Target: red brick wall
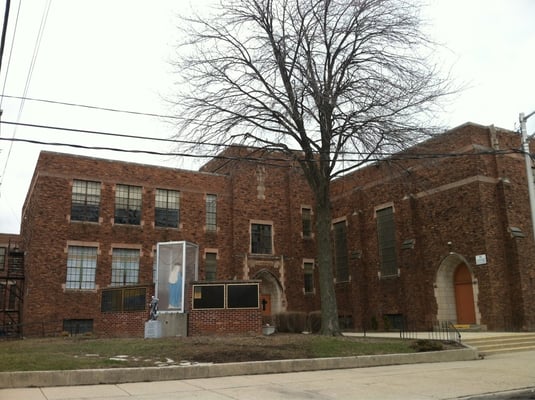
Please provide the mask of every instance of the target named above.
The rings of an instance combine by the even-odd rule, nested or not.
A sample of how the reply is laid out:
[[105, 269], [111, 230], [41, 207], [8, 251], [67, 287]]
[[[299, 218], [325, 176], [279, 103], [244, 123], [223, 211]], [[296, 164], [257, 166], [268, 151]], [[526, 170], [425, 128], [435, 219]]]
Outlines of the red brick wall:
[[222, 335], [231, 334], [262, 334], [262, 317], [260, 309], [223, 309], [219, 310], [191, 310], [188, 319], [188, 336], [207, 335], [213, 335], [218, 334]]
[[[152, 284], [153, 249], [157, 242], [186, 240], [200, 245], [200, 281], [204, 278], [204, 249], [217, 249], [217, 279], [254, 279], [267, 272], [277, 280], [281, 292], [280, 311], [314, 311], [320, 308], [317, 274], [315, 294], [303, 295], [303, 259], [316, 259], [316, 240], [301, 238], [301, 206], [314, 208], [313, 197], [299, 167], [287, 162], [273, 160], [281, 155], [271, 153], [271, 162], [261, 165], [248, 161], [215, 160], [196, 172], [43, 152], [39, 159], [24, 209], [21, 231], [22, 246], [26, 252], [26, 293], [23, 318], [28, 321], [47, 321], [68, 318], [93, 318], [98, 330], [102, 329], [98, 291], [65, 291], [62, 286], [65, 282], [67, 241], [98, 242], [97, 286], [105, 289], [110, 283], [112, 245], [133, 245], [142, 248], [139, 284]], [[430, 140], [412, 149], [411, 153], [440, 155], [420, 159], [392, 160], [363, 168], [332, 183], [333, 219], [345, 218], [348, 226], [348, 253], [350, 281], [336, 284], [337, 298], [341, 314], [351, 316], [356, 328], [369, 327], [373, 317], [380, 322], [384, 314], [400, 314], [418, 323], [421, 329], [436, 317], [438, 308], [434, 286], [440, 264], [452, 252], [465, 257], [478, 283], [481, 323], [492, 329], [535, 329], [535, 247], [530, 225], [524, 162], [521, 154], [474, 155], [483, 151], [520, 148], [519, 137], [515, 133], [467, 124]], [[375, 208], [386, 203], [394, 205], [399, 277], [380, 278]], [[96, 180], [102, 183], [100, 223], [69, 222], [72, 179]], [[113, 225], [115, 184], [131, 184], [143, 187], [142, 226]], [[180, 229], [167, 229], [153, 227], [155, 188], [180, 190]], [[201, 312], [190, 317], [205, 331], [220, 329], [234, 331], [237, 326], [223, 321], [232, 321], [254, 331], [259, 328], [241, 310], [225, 316]], [[260, 256], [250, 254], [250, 220], [270, 221], [274, 234], [274, 254]], [[218, 233], [204, 232], [206, 193], [218, 195]], [[519, 227], [527, 237], [513, 239], [508, 231], [511, 226]], [[122, 329], [123, 316], [115, 315], [107, 326]], [[474, 257], [486, 253], [489, 262], [483, 266], [475, 266]], [[229, 150], [229, 155], [254, 155], [250, 149]], [[415, 239], [414, 248], [403, 250], [400, 245], [407, 239]], [[450, 152], [463, 153], [463, 157], [440, 157]]]
[[112, 337], [144, 337], [144, 333], [145, 323], [148, 319], [148, 315], [147, 311], [142, 311], [138, 312], [116, 312], [102, 313], [101, 317], [95, 323], [94, 330], [99, 336]]

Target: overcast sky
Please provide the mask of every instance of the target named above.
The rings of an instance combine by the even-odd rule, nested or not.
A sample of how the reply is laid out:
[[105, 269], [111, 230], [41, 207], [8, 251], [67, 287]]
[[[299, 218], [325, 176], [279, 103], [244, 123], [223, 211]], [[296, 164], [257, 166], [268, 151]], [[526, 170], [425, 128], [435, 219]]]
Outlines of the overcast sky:
[[[12, 0], [5, 49], [0, 74], [3, 97], [1, 105], [3, 122], [13, 122], [161, 138], [169, 138], [174, 132], [173, 127], [161, 118], [18, 99], [22, 97], [163, 115], [172, 113], [165, 99], [172, 95], [177, 72], [170, 63], [173, 59], [178, 35], [176, 14], [188, 11], [188, 2], [181, 0], [159, 0], [150, 2], [135, 0]], [[467, 88], [448, 104], [441, 118], [446, 126], [453, 127], [469, 121], [516, 130], [519, 112], [531, 113], [535, 108], [535, 0], [429, 0], [425, 15], [429, 22], [429, 34], [448, 48], [439, 54], [445, 66], [452, 67], [452, 75]], [[97, 151], [14, 142], [10, 138], [128, 149], [148, 149], [160, 152], [170, 151], [167, 143], [116, 139], [104, 136], [25, 127], [1, 123], [0, 131], [0, 233], [19, 233], [21, 211], [39, 152], [49, 150], [182, 168], [197, 168], [200, 164], [184, 158], [178, 159], [108, 151]], [[535, 133], [535, 115], [528, 125], [528, 133]], [[211, 0], [195, 0], [193, 8], [208, 4]], [[5, 0], [0, 2], [1, 16], [5, 7]]]

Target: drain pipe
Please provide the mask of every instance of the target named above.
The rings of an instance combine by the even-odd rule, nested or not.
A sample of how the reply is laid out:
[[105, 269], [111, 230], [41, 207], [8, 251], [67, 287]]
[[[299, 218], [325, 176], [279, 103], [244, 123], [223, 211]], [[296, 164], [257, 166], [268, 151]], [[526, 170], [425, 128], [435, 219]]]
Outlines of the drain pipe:
[[532, 227], [532, 236], [535, 241], [535, 190], [533, 178], [532, 161], [529, 146], [529, 141], [530, 137], [528, 137], [527, 132], [526, 122], [529, 118], [535, 114], [535, 110], [526, 116], [522, 113], [519, 114], [519, 120], [520, 124], [521, 136], [522, 143], [525, 161], [528, 187], [528, 194], [530, 206]]

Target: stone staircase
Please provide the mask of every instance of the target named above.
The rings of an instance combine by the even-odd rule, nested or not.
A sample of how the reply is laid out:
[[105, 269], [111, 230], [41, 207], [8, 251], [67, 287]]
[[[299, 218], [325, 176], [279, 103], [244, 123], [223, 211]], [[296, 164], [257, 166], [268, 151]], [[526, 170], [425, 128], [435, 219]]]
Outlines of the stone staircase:
[[471, 338], [463, 339], [462, 342], [463, 343], [476, 348], [483, 355], [490, 355], [500, 353], [522, 351], [535, 350], [535, 333], [512, 333], [510, 334], [493, 336], [476, 338]]

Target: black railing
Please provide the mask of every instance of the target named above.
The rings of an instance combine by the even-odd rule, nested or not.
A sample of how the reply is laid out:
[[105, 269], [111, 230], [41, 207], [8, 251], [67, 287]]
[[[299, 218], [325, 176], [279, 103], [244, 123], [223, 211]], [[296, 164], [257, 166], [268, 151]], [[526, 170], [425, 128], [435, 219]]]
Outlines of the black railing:
[[457, 328], [453, 324], [451, 321], [438, 321], [433, 324], [433, 329], [429, 333], [429, 338], [436, 340], [448, 341], [461, 343], [461, 338], [462, 340], [461, 334]]

